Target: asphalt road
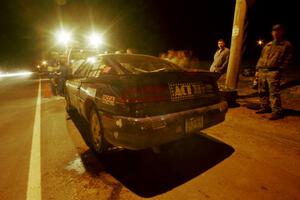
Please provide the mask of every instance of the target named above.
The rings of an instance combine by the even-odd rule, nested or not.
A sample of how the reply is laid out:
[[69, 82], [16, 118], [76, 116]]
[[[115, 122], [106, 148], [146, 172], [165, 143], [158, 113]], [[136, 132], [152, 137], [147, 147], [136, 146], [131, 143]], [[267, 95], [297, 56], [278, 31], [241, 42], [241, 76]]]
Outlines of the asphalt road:
[[206, 199], [300, 199], [300, 124], [299, 116], [289, 116], [282, 121], [271, 124], [263, 117], [257, 118], [252, 111], [244, 107], [230, 109], [225, 122], [209, 129], [180, 141], [163, 146], [160, 154], [155, 154], [151, 150], [135, 151], [130, 151], [122, 149], [115, 149], [102, 156], [98, 156], [92, 153], [82, 139], [87, 129], [86, 123], [75, 113], [68, 117], [64, 109], [65, 103], [63, 97], [57, 97], [49, 95], [49, 86], [46, 80], [41, 80], [39, 100], [39, 80], [27, 78], [0, 79], [0, 200], [44, 200], [95, 199], [99, 200], [132, 199], [187, 199], [191, 200]]

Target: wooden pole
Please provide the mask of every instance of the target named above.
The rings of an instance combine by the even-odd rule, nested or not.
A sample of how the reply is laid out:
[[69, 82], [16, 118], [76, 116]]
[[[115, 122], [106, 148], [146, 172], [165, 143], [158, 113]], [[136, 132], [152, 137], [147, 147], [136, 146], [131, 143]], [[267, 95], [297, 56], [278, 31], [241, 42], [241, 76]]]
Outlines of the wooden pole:
[[241, 59], [243, 41], [244, 29], [244, 25], [247, 8], [247, 4], [246, 0], [236, 0], [235, 10], [234, 17], [232, 32], [232, 36], [230, 50], [229, 62], [227, 72], [225, 84], [225, 88], [234, 90], [237, 89], [238, 76]]

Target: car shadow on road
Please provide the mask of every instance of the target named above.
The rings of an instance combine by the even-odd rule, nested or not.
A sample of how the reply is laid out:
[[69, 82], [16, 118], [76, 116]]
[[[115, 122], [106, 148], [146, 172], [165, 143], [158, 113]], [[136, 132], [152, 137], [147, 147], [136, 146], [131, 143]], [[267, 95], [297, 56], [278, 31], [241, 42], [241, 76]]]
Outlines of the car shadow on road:
[[[151, 149], [135, 151], [125, 150], [112, 151], [100, 156], [95, 155], [90, 151], [86, 152], [81, 156], [84, 164], [89, 172], [94, 176], [100, 173], [104, 168], [104, 171], [110, 174], [127, 188], [138, 195], [144, 197], [152, 197], [161, 194], [170, 190], [198, 176], [219, 163], [231, 155], [234, 151], [234, 149], [228, 145], [206, 135], [194, 135], [175, 142], [170, 143], [162, 146], [160, 153], [154, 153]], [[95, 163], [97, 167], [95, 169]]]
[[[160, 153], [155, 153], [150, 149], [134, 151], [123, 149], [117, 149], [109, 151], [101, 156], [94, 154], [90, 149], [81, 154], [81, 158], [87, 171], [92, 176], [102, 178], [98, 175], [103, 171], [108, 173], [130, 190], [140, 196], [145, 197], [152, 197], [168, 191], [200, 175], [230, 156], [235, 151], [232, 147], [216, 139], [202, 133], [196, 135], [192, 135], [171, 143], [160, 146]], [[77, 117], [73, 121], [82, 135], [85, 135], [86, 125]]]

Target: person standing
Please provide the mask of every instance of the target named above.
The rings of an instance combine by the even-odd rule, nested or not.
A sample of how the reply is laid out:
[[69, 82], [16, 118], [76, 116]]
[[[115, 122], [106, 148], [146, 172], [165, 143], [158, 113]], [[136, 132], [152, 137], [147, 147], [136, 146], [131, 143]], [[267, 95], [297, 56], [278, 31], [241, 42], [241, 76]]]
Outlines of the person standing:
[[230, 49], [225, 46], [225, 42], [223, 39], [219, 39], [218, 42], [218, 49], [215, 53], [213, 62], [210, 67], [210, 72], [216, 72], [221, 74], [219, 75], [226, 73], [229, 59]]
[[65, 83], [68, 78], [69, 72], [69, 71], [66, 59], [61, 59], [60, 64], [59, 74], [58, 81], [58, 89], [60, 96], [65, 96]]
[[59, 77], [58, 68], [58, 64], [56, 60], [54, 61], [52, 61], [49, 65], [47, 69], [49, 77], [50, 83], [50, 85], [52, 96], [57, 96], [58, 94], [58, 75]]
[[284, 68], [285, 68], [290, 64], [292, 57], [292, 46], [290, 42], [284, 39], [284, 28], [282, 24], [277, 24], [272, 27], [272, 31], [271, 33], [273, 40], [265, 45], [258, 60], [256, 67], [258, 74], [258, 91], [260, 99], [261, 108], [256, 112], [257, 114], [272, 113], [269, 119], [272, 120], [276, 120], [284, 117], [282, 112], [280, 92], [280, 84], [281, 74]]

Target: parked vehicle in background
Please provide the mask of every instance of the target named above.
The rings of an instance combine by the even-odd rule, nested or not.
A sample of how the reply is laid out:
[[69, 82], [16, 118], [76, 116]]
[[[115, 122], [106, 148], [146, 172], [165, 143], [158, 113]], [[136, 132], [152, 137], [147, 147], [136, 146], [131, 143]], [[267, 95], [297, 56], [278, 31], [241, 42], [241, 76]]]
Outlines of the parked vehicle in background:
[[198, 71], [187, 71], [172, 63], [152, 56], [132, 54], [105, 54], [93, 59], [86, 59], [75, 72], [72, 78], [66, 81], [66, 110], [69, 112], [75, 109], [89, 124], [89, 132], [87, 144], [96, 152], [101, 153], [105, 151], [109, 144], [135, 150], [158, 146], [194, 133], [201, 130], [215, 125], [224, 121], [228, 106], [226, 102], [221, 100], [216, 80], [215, 73]]

